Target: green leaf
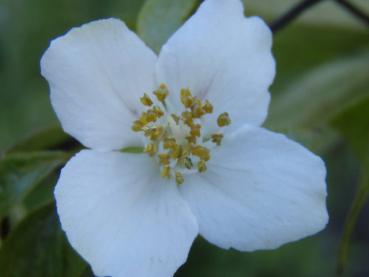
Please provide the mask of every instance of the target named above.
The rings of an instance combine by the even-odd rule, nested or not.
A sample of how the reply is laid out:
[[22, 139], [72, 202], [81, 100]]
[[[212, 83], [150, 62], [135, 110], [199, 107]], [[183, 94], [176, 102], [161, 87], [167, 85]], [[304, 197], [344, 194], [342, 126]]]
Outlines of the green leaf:
[[346, 269], [348, 261], [349, 255], [349, 250], [351, 242], [352, 235], [355, 229], [357, 221], [362, 210], [365, 204], [367, 203], [369, 195], [369, 174], [368, 176], [369, 166], [363, 169], [364, 173], [360, 181], [359, 186], [357, 191], [349, 213], [346, 218], [342, 239], [341, 240], [339, 253], [338, 257], [337, 270], [339, 274], [342, 274]]
[[196, 7], [198, 0], [146, 0], [144, 5], [138, 16], [138, 34], [154, 51], [159, 52], [161, 47], [167, 40], [178, 28]]
[[49, 205], [33, 213], [19, 224], [4, 243], [0, 251], [0, 276], [23, 277], [38, 277], [45, 276], [62, 277], [66, 276], [71, 277], [79, 277], [87, 266], [68, 245], [64, 236], [60, 228], [58, 218], [53, 205]]
[[328, 257], [323, 258], [323, 248], [317, 237], [303, 240], [296, 243], [288, 244], [280, 248], [276, 251], [257, 251], [251, 253], [220, 249], [201, 238], [196, 240], [191, 250], [188, 260], [175, 276], [178, 277], [188, 277], [186, 276], [197, 277], [207, 276], [216, 277], [223, 277], [270, 276], [331, 276], [329, 273], [329, 263], [332, 258]]
[[343, 235], [340, 245], [340, 249], [338, 259], [337, 269], [339, 273], [343, 273], [346, 269], [348, 263], [349, 251], [352, 235], [355, 229], [358, 218], [364, 206], [368, 202], [369, 196], [369, 117], [369, 96], [361, 98], [340, 114], [333, 120], [333, 124], [343, 135], [347, 140], [362, 164], [362, 174], [358, 188], [349, 213], [346, 218]]
[[[121, 0], [117, 1], [109, 1], [111, 2], [110, 9], [109, 9], [111, 12], [110, 16], [115, 16], [122, 19], [131, 29], [136, 30], [137, 28], [137, 18], [140, 11], [145, 2], [145, 0]], [[105, 6], [107, 4], [105, 0], [104, 2]]]
[[369, 52], [363, 52], [355, 56], [331, 62], [308, 73], [304, 76], [298, 79], [293, 81], [285, 92], [276, 97], [272, 103], [268, 120], [267, 125], [273, 128], [285, 128], [289, 129], [297, 127], [302, 128], [308, 128], [320, 125], [329, 121], [355, 101], [365, 95], [369, 95], [369, 80], [367, 72], [369, 72]]
[[[340, 136], [329, 125], [329, 121], [337, 113], [343, 110], [362, 93], [366, 94], [359, 88], [368, 85], [364, 74], [368, 69], [368, 65], [360, 59], [368, 55], [369, 43], [369, 37], [366, 30], [361, 22], [357, 22], [352, 16], [333, 3], [327, 1], [311, 8], [303, 15], [286, 28], [274, 35], [273, 51], [277, 64], [277, 73], [276, 78], [271, 88], [272, 98], [268, 119], [266, 123], [267, 127], [276, 131], [283, 132], [302, 143], [314, 151], [322, 154], [339, 142]], [[279, 17], [297, 3], [293, 0], [278, 0], [271, 2], [253, 0], [245, 0], [246, 14], [264, 16], [270, 22]], [[358, 76], [351, 74], [359, 72]], [[323, 18], [321, 14], [327, 14]], [[352, 24], [346, 23], [350, 20]], [[352, 70], [350, 64], [354, 65]]]
[[17, 142], [5, 151], [8, 153], [12, 152], [35, 151], [44, 150], [52, 148], [55, 148], [72, 140], [70, 136], [63, 131], [60, 126], [55, 126], [47, 128], [35, 132], [27, 137]]
[[308, 72], [293, 80], [288, 84], [283, 85], [277, 89], [277, 93], [273, 94], [268, 118], [265, 124], [269, 129], [285, 133], [314, 151], [321, 154], [339, 141], [339, 136], [337, 132], [330, 127], [330, 121], [353, 103], [369, 94], [369, 80], [366, 73], [369, 71], [369, 52], [361, 52], [356, 55], [351, 57], [347, 57], [340, 60], [335, 60]]
[[[343, 135], [348, 141], [357, 155], [363, 163], [369, 163], [369, 100], [369, 96], [358, 99], [349, 107], [333, 119], [333, 124]], [[369, 87], [364, 89], [369, 93]]]
[[29, 153], [15, 153], [5, 156], [0, 162], [0, 218], [10, 212], [10, 210], [19, 205], [34, 188], [57, 168], [64, 164], [70, 156], [69, 154], [62, 152], [33, 152]]

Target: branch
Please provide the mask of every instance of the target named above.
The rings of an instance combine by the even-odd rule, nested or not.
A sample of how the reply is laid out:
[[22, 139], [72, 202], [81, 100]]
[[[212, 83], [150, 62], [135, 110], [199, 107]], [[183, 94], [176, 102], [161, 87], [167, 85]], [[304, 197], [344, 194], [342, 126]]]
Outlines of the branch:
[[368, 26], [369, 26], [369, 15], [362, 11], [357, 7], [354, 5], [350, 3], [345, 0], [336, 0], [336, 2], [360, 20], [365, 24]]
[[324, 0], [304, 0], [293, 7], [285, 14], [270, 24], [270, 27], [273, 33], [275, 33], [279, 31], [285, 27], [299, 16], [305, 11], [316, 4]]

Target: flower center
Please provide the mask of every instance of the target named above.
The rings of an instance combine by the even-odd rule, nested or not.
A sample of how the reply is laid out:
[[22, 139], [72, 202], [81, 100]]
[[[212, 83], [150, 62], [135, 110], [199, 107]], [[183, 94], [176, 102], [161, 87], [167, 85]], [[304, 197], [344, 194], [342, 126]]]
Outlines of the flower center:
[[[147, 139], [147, 143], [143, 151], [154, 159], [160, 166], [161, 176], [165, 178], [175, 178], [177, 185], [184, 183], [184, 175], [195, 172], [204, 173], [207, 169], [207, 163], [211, 157], [209, 148], [204, 145], [209, 140], [217, 146], [220, 146], [224, 135], [220, 132], [214, 133], [207, 137], [202, 135], [202, 118], [208, 114], [213, 113], [213, 106], [208, 100], [202, 101], [198, 98], [193, 96], [189, 89], [181, 89], [180, 96], [180, 101], [184, 109], [181, 113], [170, 113], [166, 99], [169, 94], [168, 88], [165, 84], [161, 84], [159, 88], [153, 92], [159, 102], [156, 106], [153, 100], [145, 93], [140, 99], [141, 102], [147, 109], [141, 113], [139, 119], [133, 122], [132, 129], [135, 132], [142, 132]], [[217, 119], [217, 126], [222, 127], [229, 125], [231, 121], [228, 113], [221, 113]]]

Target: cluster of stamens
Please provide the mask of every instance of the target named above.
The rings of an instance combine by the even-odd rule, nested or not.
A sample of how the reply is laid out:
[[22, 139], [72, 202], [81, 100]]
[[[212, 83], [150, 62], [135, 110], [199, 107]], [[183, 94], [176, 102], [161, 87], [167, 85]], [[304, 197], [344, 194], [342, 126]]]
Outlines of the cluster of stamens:
[[[143, 132], [148, 141], [143, 151], [153, 158], [160, 164], [162, 177], [167, 178], [174, 177], [178, 186], [184, 182], [183, 172], [187, 171], [191, 171], [195, 170], [201, 173], [207, 170], [207, 163], [211, 157], [209, 149], [202, 144], [210, 139], [216, 146], [220, 146], [223, 138], [223, 133], [215, 133], [207, 138], [202, 138], [200, 119], [207, 114], [213, 113], [213, 106], [207, 99], [203, 102], [198, 98], [193, 96], [189, 89], [182, 89], [180, 93], [180, 100], [185, 110], [179, 115], [174, 113], [170, 114], [167, 108], [166, 100], [169, 94], [168, 88], [163, 83], [158, 89], [153, 92], [160, 104], [155, 105], [153, 100], [145, 93], [140, 99], [141, 103], [148, 108], [146, 111], [142, 112], [139, 118], [133, 122], [132, 129], [135, 132]], [[231, 121], [228, 113], [221, 113], [217, 119], [217, 126], [222, 127], [229, 125]]]

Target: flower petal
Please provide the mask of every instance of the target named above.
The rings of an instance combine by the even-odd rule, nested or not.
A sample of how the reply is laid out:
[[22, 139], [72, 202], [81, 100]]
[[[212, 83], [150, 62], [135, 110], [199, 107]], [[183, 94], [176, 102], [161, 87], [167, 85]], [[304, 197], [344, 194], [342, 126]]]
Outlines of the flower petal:
[[247, 123], [253, 125], [261, 125], [266, 117], [270, 97], [268, 89], [275, 75], [275, 63], [271, 53], [271, 45], [272, 39], [271, 32], [265, 23], [259, 18], [255, 17], [245, 18], [243, 14], [243, 6], [239, 0], [207, 0], [200, 7], [196, 13], [175, 33], [163, 47], [159, 56], [157, 71], [158, 80], [167, 84], [172, 92], [179, 93], [181, 88], [189, 88], [197, 96], [203, 99], [209, 99], [214, 105], [214, 116], [224, 112], [229, 112], [235, 126]]
[[208, 170], [205, 174], [193, 175], [186, 185], [181, 186], [183, 195], [189, 202], [193, 212], [198, 219], [200, 232], [207, 240], [223, 248], [233, 248], [245, 251], [251, 251], [259, 249], [273, 249], [285, 243], [296, 240], [315, 233], [323, 229], [327, 222], [328, 216], [325, 204], [326, 190], [325, 177], [326, 173], [324, 164], [321, 159], [301, 146], [282, 135], [270, 132], [264, 129], [253, 127], [245, 127], [224, 139], [224, 143], [213, 154], [208, 166]]
[[82, 142], [85, 146], [101, 150], [119, 149], [126, 146], [136, 145], [140, 142], [137, 135], [130, 130], [131, 124], [138, 112], [139, 97], [145, 92], [151, 91], [155, 87], [154, 80], [154, 73], [157, 57], [143, 42], [120, 21], [116, 19], [107, 19], [92, 22], [71, 30], [67, 34], [52, 41], [48, 49], [43, 56], [41, 62], [41, 70], [43, 75], [48, 81], [50, 85], [52, 104], [62, 124], [64, 130]]
[[95, 274], [101, 276], [172, 276], [179, 266], [185, 262], [191, 245], [198, 232], [198, 228], [196, 220], [173, 182], [165, 182], [159, 175], [154, 163], [145, 155], [110, 152], [103, 153], [85, 149], [69, 161], [63, 170], [55, 191], [58, 211], [63, 228], [71, 244], [90, 264]]

